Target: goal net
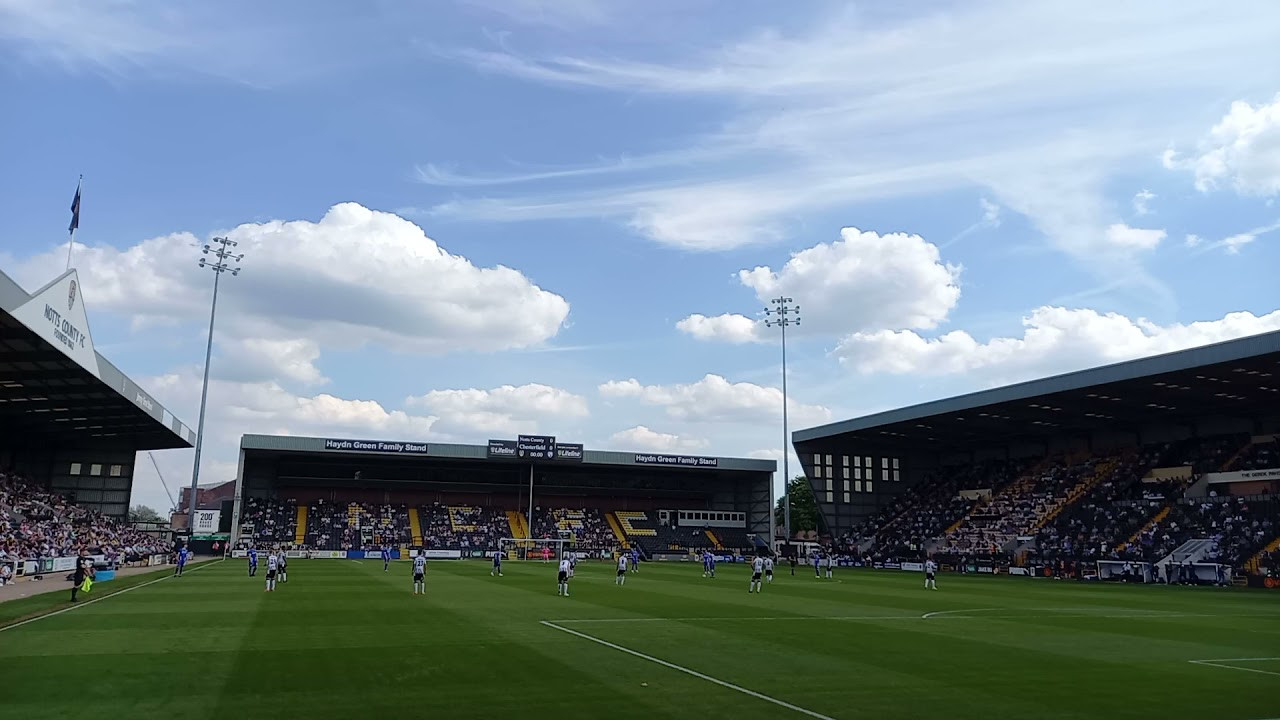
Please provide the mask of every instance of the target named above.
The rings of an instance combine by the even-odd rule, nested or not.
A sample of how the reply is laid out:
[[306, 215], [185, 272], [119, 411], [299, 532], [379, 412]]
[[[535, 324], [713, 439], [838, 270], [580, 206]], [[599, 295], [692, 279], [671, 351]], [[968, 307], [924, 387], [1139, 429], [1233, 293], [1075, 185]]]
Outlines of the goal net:
[[569, 549], [569, 541], [561, 538], [547, 539], [502, 538], [499, 542], [498, 550], [502, 552], [505, 559], [512, 560], [539, 560], [558, 561]]

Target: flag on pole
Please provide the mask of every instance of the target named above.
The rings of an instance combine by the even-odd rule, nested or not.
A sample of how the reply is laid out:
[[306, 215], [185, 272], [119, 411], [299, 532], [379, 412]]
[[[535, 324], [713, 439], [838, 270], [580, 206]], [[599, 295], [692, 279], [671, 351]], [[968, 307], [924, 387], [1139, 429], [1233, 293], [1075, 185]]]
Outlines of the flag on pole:
[[77, 189], [71, 207], [72, 216], [69, 227], [69, 233], [73, 233], [79, 226], [81, 198], [81, 183], [78, 181]]

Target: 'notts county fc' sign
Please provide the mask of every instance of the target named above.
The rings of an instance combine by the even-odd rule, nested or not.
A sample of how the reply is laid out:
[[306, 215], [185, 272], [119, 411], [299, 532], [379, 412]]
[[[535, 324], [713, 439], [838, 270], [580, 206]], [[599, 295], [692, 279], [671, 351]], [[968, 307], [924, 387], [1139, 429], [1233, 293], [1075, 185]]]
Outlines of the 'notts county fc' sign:
[[428, 454], [428, 445], [424, 443], [371, 441], [340, 439], [324, 439], [324, 450], [355, 452], [369, 452], [411, 454]]

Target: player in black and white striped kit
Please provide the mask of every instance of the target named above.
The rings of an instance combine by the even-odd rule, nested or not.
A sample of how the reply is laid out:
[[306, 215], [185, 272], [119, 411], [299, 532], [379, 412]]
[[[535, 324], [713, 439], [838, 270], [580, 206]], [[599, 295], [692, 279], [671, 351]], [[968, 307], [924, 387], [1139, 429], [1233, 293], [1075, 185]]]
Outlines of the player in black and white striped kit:
[[752, 563], [752, 574], [749, 593], [757, 593], [762, 591], [762, 585], [761, 578], [765, 563], [763, 558], [757, 556]]
[[270, 553], [267, 558], [267, 572], [265, 592], [271, 592], [275, 591], [277, 573], [279, 568], [279, 556], [275, 553]]
[[569, 596], [568, 586], [571, 573], [571, 564], [567, 557], [561, 560], [558, 566], [558, 594], [567, 597]]
[[425, 595], [425, 583], [426, 561], [425, 553], [420, 551], [413, 561], [413, 583], [414, 587], [413, 594], [418, 595], [420, 594]]
[[925, 562], [925, 572], [926, 576], [925, 583], [925, 588], [928, 589], [937, 590], [935, 577], [937, 569], [936, 563], [931, 558]]
[[627, 558], [623, 555], [620, 555], [618, 559], [617, 568], [617, 572], [615, 580], [615, 584], [620, 585], [620, 586], [625, 584], [628, 562]]

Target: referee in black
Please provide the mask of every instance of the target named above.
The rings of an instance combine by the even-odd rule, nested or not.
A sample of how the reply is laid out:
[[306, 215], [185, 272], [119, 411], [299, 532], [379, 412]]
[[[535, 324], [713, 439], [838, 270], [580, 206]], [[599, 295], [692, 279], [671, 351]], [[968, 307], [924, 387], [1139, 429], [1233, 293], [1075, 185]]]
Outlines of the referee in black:
[[82, 550], [80, 555], [77, 559], [73, 577], [73, 586], [71, 590], [71, 602], [77, 602], [77, 594], [81, 585], [89, 573], [89, 569], [91, 561], [86, 555], [86, 551]]

